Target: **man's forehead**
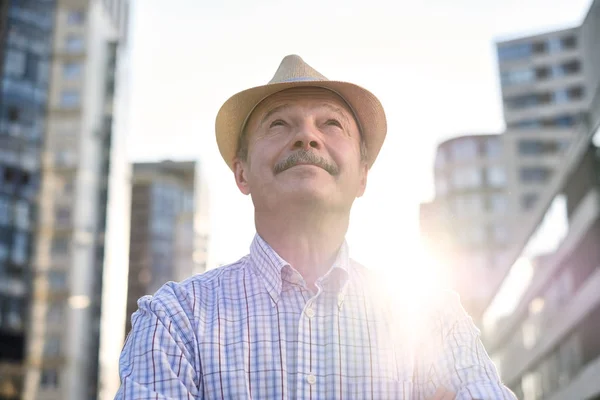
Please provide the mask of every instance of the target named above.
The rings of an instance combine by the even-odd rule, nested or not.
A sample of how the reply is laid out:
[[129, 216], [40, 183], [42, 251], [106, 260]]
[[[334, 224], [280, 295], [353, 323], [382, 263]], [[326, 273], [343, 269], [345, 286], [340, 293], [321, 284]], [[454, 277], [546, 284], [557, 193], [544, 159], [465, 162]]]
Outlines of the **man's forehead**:
[[333, 112], [352, 114], [347, 104], [340, 96], [329, 90], [321, 88], [306, 87], [308, 88], [297, 88], [285, 90], [274, 94], [262, 101], [253, 113], [252, 117], [260, 117], [261, 120], [277, 112], [296, 107], [317, 108], [323, 108]]

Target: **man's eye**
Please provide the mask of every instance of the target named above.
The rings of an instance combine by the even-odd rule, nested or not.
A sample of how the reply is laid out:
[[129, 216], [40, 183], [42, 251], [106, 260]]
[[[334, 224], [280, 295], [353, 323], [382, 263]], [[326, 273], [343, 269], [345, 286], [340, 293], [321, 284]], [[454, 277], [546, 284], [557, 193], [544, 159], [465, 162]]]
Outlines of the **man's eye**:
[[270, 126], [271, 128], [277, 126], [281, 126], [285, 125], [285, 122], [282, 120], [273, 120], [275, 121], [271, 122]]
[[341, 123], [338, 120], [332, 119], [328, 120], [327, 119], [326, 125], [335, 126], [340, 128], [342, 127]]

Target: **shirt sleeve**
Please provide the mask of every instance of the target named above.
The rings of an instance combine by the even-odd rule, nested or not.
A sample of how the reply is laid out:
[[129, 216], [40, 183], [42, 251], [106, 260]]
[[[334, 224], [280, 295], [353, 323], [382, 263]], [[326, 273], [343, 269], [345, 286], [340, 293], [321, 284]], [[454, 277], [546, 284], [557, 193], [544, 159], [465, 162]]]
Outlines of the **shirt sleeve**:
[[425, 325], [428, 332], [422, 336], [423, 340], [418, 347], [417, 371], [418, 383], [422, 389], [421, 393], [423, 398], [427, 398], [429, 392], [433, 393], [437, 387], [443, 386], [457, 394], [455, 400], [516, 400], [516, 396], [502, 383], [496, 368], [487, 353], [480, 339], [480, 332], [462, 306], [456, 293], [447, 292], [437, 300], [430, 317]]
[[200, 365], [196, 349], [196, 340], [193, 319], [193, 308], [188, 300], [187, 294], [182, 286], [171, 282], [165, 285], [153, 296], [146, 296], [138, 300], [138, 309], [132, 316], [132, 328], [121, 354], [119, 363], [121, 382], [121, 386], [116, 395], [115, 400], [153, 399], [157, 400], [178, 399], [200, 399], [202, 395]]

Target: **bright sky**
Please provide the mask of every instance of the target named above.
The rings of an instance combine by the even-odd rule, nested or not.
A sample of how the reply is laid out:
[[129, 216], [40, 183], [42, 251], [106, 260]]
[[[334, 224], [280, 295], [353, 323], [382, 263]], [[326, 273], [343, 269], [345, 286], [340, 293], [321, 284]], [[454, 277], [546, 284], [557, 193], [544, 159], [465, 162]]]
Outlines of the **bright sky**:
[[396, 268], [415, 255], [418, 247], [418, 203], [432, 197], [432, 166], [436, 143], [453, 136], [468, 133], [492, 133], [503, 129], [494, 40], [576, 25], [582, 20], [592, 0], [406, 0], [332, 1], [220, 0], [136, 0], [132, 11], [131, 61], [132, 67], [129, 151], [131, 160], [184, 159], [201, 159], [210, 187], [211, 240], [210, 251], [212, 264], [232, 262], [247, 253], [254, 231], [251, 200], [237, 191], [232, 174], [219, 155], [214, 137], [214, 119], [219, 108], [228, 97], [241, 90], [268, 82], [285, 55], [295, 53], [330, 79], [351, 81], [367, 88], [379, 97], [387, 112], [389, 129], [386, 142], [372, 170], [366, 195], [355, 203], [348, 238], [353, 258], [372, 268]]

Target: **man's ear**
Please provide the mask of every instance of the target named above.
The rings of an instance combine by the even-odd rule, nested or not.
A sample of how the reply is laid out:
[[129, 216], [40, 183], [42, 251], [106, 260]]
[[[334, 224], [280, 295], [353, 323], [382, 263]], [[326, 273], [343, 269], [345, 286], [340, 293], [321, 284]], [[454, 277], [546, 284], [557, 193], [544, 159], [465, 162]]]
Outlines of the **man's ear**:
[[360, 179], [358, 191], [356, 197], [362, 197], [366, 189], [369, 169], [368, 163], [366, 162], [361, 162], [359, 169]]
[[233, 169], [236, 183], [240, 191], [245, 195], [250, 194], [250, 189], [249, 184], [247, 179], [247, 175], [248, 163], [243, 161], [236, 157], [233, 163]]

